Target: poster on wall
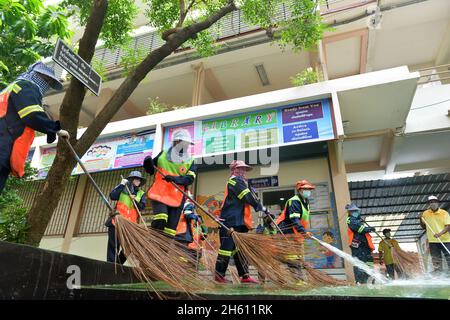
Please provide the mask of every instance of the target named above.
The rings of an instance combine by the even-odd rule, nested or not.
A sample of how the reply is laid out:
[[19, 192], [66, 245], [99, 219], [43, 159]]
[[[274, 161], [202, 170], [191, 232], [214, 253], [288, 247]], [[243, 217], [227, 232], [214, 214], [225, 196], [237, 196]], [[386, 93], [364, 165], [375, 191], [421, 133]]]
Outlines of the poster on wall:
[[320, 183], [315, 183], [316, 188], [312, 191], [312, 193], [310, 201], [310, 205], [311, 211], [327, 210], [330, 206], [330, 195], [329, 191], [328, 184], [327, 182], [318, 182]]
[[251, 149], [273, 146], [331, 140], [335, 138], [332, 113], [328, 98], [316, 101], [296, 104], [230, 116], [193, 122], [186, 124], [165, 128], [164, 141], [164, 146], [166, 150], [170, 147], [173, 135], [178, 130], [186, 130], [191, 136], [196, 145], [190, 151], [195, 157], [233, 152], [238, 152]]
[[[154, 137], [154, 133], [149, 131], [145, 131], [135, 134], [130, 134], [113, 137], [96, 141], [88, 150], [81, 159], [89, 172], [96, 172], [134, 167], [142, 165], [144, 158], [152, 155]], [[56, 147], [42, 149], [38, 177], [45, 178], [51, 165], [56, 155]], [[81, 166], [77, 165], [71, 174], [79, 174], [83, 173]]]
[[[321, 212], [315, 212], [310, 215], [310, 229], [309, 231], [313, 233], [315, 237], [333, 246], [341, 247], [341, 243], [339, 235], [339, 231], [332, 213], [328, 211]], [[343, 268], [343, 260], [332, 252], [320, 245], [317, 241], [310, 239], [305, 239], [305, 260], [311, 264], [314, 268], [325, 269]]]
[[50, 147], [52, 148], [48, 148], [42, 149], [41, 154], [39, 165], [38, 174], [38, 178], [44, 178], [46, 177], [51, 166], [56, 156], [56, 147]]
[[[121, 169], [129, 167], [134, 167], [142, 165], [143, 161], [146, 156], [151, 156], [153, 147], [153, 143], [154, 133], [149, 134], [133, 135], [120, 136], [102, 140], [100, 140], [93, 144], [81, 159], [89, 172], [96, 172], [110, 170]], [[77, 166], [73, 173], [75, 174], [79, 174], [83, 173], [81, 166], [77, 165]]]

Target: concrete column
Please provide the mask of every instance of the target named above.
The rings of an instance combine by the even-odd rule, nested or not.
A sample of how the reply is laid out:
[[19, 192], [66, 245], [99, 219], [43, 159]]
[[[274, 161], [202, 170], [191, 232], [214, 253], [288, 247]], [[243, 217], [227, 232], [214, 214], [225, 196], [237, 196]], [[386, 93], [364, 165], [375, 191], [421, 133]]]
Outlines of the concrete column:
[[[345, 209], [345, 205], [350, 202], [350, 196], [347, 179], [345, 165], [343, 158], [342, 151], [343, 145], [342, 141], [330, 141], [328, 144], [330, 168], [336, 207], [338, 216], [338, 221], [343, 250], [348, 253], [351, 253], [348, 242], [347, 227], [347, 213]], [[350, 281], [354, 281], [353, 266], [350, 264], [344, 261], [344, 265], [347, 278]]]
[[202, 97], [204, 86], [205, 70], [202, 62], [198, 64], [194, 65], [193, 64], [192, 68], [194, 71], [194, 83], [192, 97], [192, 106], [200, 105], [202, 102]]
[[86, 175], [80, 175], [76, 188], [73, 203], [70, 211], [66, 229], [62, 246], [61, 251], [65, 253], [69, 253], [70, 246], [73, 236], [76, 231], [76, 227], [77, 227], [83, 201], [84, 195], [88, 180]]

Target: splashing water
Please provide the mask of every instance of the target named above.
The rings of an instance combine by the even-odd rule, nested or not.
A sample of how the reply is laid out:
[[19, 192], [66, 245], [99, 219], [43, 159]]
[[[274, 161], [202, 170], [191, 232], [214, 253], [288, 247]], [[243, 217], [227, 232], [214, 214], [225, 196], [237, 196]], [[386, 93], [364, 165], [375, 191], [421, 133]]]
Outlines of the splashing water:
[[318, 241], [321, 245], [325, 247], [353, 265], [361, 269], [376, 280], [379, 283], [385, 284], [389, 281], [386, 277], [357, 258], [352, 256], [349, 254], [329, 244], [324, 242], [313, 236], [312, 239]]

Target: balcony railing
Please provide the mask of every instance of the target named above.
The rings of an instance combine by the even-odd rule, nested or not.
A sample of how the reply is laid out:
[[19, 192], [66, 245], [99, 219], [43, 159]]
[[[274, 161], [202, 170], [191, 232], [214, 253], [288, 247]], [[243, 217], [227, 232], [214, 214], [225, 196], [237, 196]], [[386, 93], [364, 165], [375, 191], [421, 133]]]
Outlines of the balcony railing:
[[418, 85], [422, 85], [430, 83], [439, 84], [449, 84], [450, 82], [450, 64], [446, 64], [442, 65], [436, 66], [420, 69], [418, 70], [420, 74], [420, 77], [418, 81]]

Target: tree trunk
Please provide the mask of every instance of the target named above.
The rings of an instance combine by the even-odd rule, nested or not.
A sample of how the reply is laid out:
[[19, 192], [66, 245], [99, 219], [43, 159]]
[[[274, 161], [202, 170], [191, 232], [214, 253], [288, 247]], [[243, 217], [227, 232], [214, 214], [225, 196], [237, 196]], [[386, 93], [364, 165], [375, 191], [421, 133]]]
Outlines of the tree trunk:
[[[64, 129], [68, 128], [72, 136], [71, 140], [77, 153], [81, 157], [95, 141], [102, 131], [120, 108], [126, 101], [138, 85], [153, 68], [166, 57], [172, 53], [186, 41], [202, 31], [207, 29], [224, 16], [237, 9], [233, 1], [203, 21], [178, 30], [169, 36], [165, 44], [150, 53], [123, 82], [101, 111], [89, 126], [77, 143], [75, 139], [81, 105], [84, 98], [84, 90], [79, 82], [73, 79], [63, 101], [61, 108], [61, 122]], [[63, 191], [75, 163], [67, 147], [62, 142], [58, 143], [57, 155], [49, 173], [44, 188], [40, 193], [37, 199], [45, 199], [45, 201], [35, 201], [30, 211], [28, 220], [31, 227], [28, 234], [28, 244], [38, 245], [48, 223]], [[89, 35], [87, 26], [83, 38], [87, 36], [90, 40], [94, 39], [94, 35]], [[83, 52], [91, 55], [87, 62], [91, 60], [95, 48]], [[82, 46], [84, 42], [80, 42], [80, 56]], [[96, 35], [97, 39], [100, 29]], [[90, 21], [93, 15], [91, 13]]]
[[[27, 235], [26, 243], [38, 246], [53, 213], [58, 204], [61, 195], [64, 190], [76, 161], [64, 141], [58, 141], [56, 157], [52, 165], [43, 188], [35, 200], [32, 207], [28, 213], [27, 220], [29, 227]], [[76, 145], [77, 141], [76, 137], [81, 107], [86, 91], [83, 84], [73, 77], [62, 102], [60, 109], [60, 116], [61, 126], [71, 134], [71, 143]], [[86, 62], [90, 62], [94, 54], [96, 44], [106, 15], [108, 0], [96, 0], [93, 5], [92, 10], [79, 46], [79, 54]]]

